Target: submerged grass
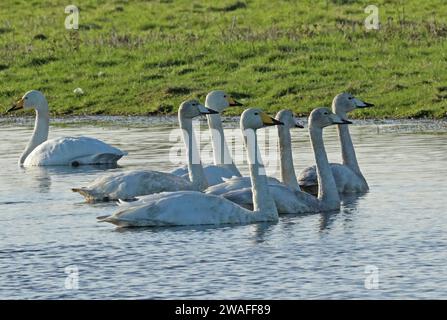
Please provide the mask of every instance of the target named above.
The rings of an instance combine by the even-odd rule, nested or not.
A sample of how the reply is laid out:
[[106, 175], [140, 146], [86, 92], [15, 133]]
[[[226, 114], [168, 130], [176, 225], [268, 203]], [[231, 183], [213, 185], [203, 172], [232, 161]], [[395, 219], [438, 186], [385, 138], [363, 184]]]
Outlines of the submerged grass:
[[[40, 89], [46, 94], [54, 115], [147, 115], [175, 113], [180, 102], [189, 97], [203, 98], [210, 89], [225, 89], [249, 106], [258, 106], [272, 113], [287, 107], [305, 116], [314, 107], [330, 104], [333, 96], [342, 91], [348, 91], [376, 104], [377, 108], [355, 112], [355, 117], [400, 118], [442, 118], [447, 114], [447, 7], [444, 0], [376, 1], [382, 28], [377, 31], [366, 31], [363, 24], [367, 14], [363, 12], [369, 1], [278, 1], [256, 0], [240, 1], [156, 0], [152, 1], [134, 0], [97, 0], [71, 1], [80, 8], [80, 29], [69, 31], [64, 28], [66, 1], [3, 0], [0, 4], [0, 106], [4, 109], [29, 89]], [[73, 90], [79, 87], [83, 89], [84, 95], [74, 95]], [[240, 114], [241, 108], [234, 108], [228, 114]]]

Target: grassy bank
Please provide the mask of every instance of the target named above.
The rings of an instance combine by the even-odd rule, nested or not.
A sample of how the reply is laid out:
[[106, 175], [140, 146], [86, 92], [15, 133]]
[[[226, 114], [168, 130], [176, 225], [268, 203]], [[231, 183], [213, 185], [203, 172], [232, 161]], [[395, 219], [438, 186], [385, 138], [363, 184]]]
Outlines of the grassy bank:
[[[377, 0], [381, 30], [367, 32], [362, 24], [367, 15], [363, 10], [371, 1], [330, 0], [314, 1], [233, 0], [217, 1], [180, 0], [50, 1], [2, 0], [0, 4], [0, 104], [2, 111], [28, 89], [39, 89], [47, 95], [53, 115], [106, 114], [143, 114], [173, 113], [181, 101], [189, 96], [203, 99], [207, 91], [221, 87], [250, 106], [261, 106], [270, 113], [288, 107], [305, 116], [314, 106], [329, 105], [336, 92], [348, 91], [376, 104], [377, 108], [356, 112], [355, 117], [389, 117], [393, 118], [420, 117], [441, 118], [447, 114], [447, 6], [444, 0], [417, 1]], [[70, 31], [64, 28], [66, 4], [76, 4], [80, 11], [80, 30]], [[82, 88], [84, 95], [75, 95], [73, 89]], [[230, 113], [239, 114], [242, 109], [233, 109]]]

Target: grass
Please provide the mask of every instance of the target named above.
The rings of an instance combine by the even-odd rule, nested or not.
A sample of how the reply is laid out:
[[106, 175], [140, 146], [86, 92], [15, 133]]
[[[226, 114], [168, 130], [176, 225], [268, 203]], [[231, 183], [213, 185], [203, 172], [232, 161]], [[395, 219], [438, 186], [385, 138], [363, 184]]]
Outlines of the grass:
[[[221, 1], [175, 0], [97, 0], [69, 1], [80, 9], [80, 30], [65, 30], [64, 25], [66, 0], [2, 0], [0, 6], [0, 109], [4, 110], [27, 90], [38, 89], [46, 93], [53, 115], [113, 114], [118, 115], [149, 115], [174, 113], [182, 100], [191, 97], [202, 98], [212, 89], [224, 89], [249, 106], [258, 106], [272, 113], [287, 107], [302, 115], [307, 115], [312, 108], [330, 104], [334, 95], [343, 91], [348, 91], [367, 101], [375, 103], [377, 108], [355, 112], [355, 118], [441, 118], [447, 116], [447, 7], [444, 0], [417, 1], [377, 0], [381, 24], [380, 31], [366, 31], [362, 24], [367, 15], [363, 10], [371, 1], [326, 0], [318, 1], [225, 0]], [[73, 90], [79, 87], [83, 89], [84, 95], [74, 95]], [[243, 109], [234, 108], [227, 114], [239, 114]]]

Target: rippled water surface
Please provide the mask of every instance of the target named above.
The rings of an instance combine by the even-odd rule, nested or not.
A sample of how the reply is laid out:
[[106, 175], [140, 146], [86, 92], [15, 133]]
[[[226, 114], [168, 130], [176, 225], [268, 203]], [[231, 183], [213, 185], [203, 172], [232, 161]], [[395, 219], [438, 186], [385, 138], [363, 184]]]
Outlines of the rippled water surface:
[[[416, 124], [368, 123], [351, 127], [361, 167], [369, 182], [371, 191], [357, 199], [349, 199], [339, 212], [327, 214], [281, 216], [279, 223], [224, 227], [202, 227], [118, 230], [113, 225], [96, 223], [96, 217], [114, 212], [116, 204], [85, 204], [81, 196], [70, 191], [70, 187], [81, 186], [106, 173], [101, 168], [46, 168], [22, 169], [17, 166], [17, 159], [32, 131], [31, 125], [3, 123], [0, 132], [2, 139], [0, 146], [0, 298], [94, 298], [226, 298], [372, 298], [447, 298], [447, 137], [445, 126], [434, 127], [428, 123]], [[144, 168], [170, 170], [178, 165], [168, 161], [171, 147], [179, 144], [169, 139], [173, 125], [148, 123], [133, 126], [131, 120], [113, 125], [72, 125], [51, 127], [50, 137], [82, 134], [96, 137], [128, 151], [129, 155], [120, 162], [122, 167], [110, 171]], [[314, 162], [306, 130], [293, 131], [296, 171]], [[339, 147], [334, 128], [329, 128], [324, 132], [330, 160], [339, 162]], [[79, 288], [74, 290], [66, 288], [66, 267], [78, 268]], [[378, 289], [366, 289], [365, 282], [371, 270], [378, 276]], [[278, 176], [278, 172], [270, 166], [269, 173]], [[245, 164], [240, 163], [243, 173], [247, 173]], [[239, 137], [236, 152], [241, 153]]]

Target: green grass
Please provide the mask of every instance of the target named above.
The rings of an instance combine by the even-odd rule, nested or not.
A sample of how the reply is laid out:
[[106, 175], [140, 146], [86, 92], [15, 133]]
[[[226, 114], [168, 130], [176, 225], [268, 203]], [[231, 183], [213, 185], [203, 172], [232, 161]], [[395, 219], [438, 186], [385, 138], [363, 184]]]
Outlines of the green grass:
[[[203, 98], [210, 89], [224, 89], [249, 106], [258, 106], [272, 113], [283, 108], [289, 108], [304, 116], [315, 107], [330, 104], [334, 95], [343, 91], [348, 91], [367, 101], [375, 103], [377, 108], [356, 112], [354, 117], [399, 118], [415, 117], [442, 118], [447, 114], [447, 7], [444, 0], [417, 1], [377, 0], [382, 26], [379, 31], [366, 31], [362, 24], [367, 15], [363, 10], [371, 1], [328, 0], [316, 1], [233, 0], [217, 1], [179, 0], [96, 0], [71, 1], [59, 0], [2, 0], [0, 6], [0, 109], [4, 110], [27, 90], [38, 89], [46, 93], [53, 115], [107, 114], [134, 115], [173, 113], [181, 101], [190, 97]], [[65, 4], [76, 4], [80, 10], [80, 29], [75, 31], [64, 30]], [[72, 90], [81, 87], [85, 94], [77, 97]], [[242, 112], [239, 107], [228, 112], [234, 114]]]

